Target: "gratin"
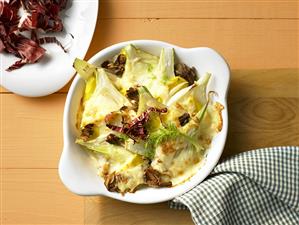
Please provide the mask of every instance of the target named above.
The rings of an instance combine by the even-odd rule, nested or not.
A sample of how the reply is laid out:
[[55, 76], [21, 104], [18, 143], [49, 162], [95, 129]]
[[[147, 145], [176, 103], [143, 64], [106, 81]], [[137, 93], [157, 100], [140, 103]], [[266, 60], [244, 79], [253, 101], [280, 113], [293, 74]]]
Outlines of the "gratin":
[[77, 129], [81, 132], [75, 141], [88, 151], [98, 169], [98, 173], [104, 180], [106, 188], [110, 191], [123, 193], [134, 192], [143, 186], [160, 187], [170, 187], [178, 185], [189, 179], [200, 169], [202, 160], [213, 138], [222, 128], [222, 118], [221, 113], [223, 106], [212, 99], [216, 93], [212, 91], [207, 93], [206, 87], [212, 75], [208, 73], [198, 75], [194, 67], [190, 67], [181, 62], [176, 62], [174, 50], [170, 48], [163, 48], [159, 56], [152, 55], [132, 45], [127, 45], [114, 57], [105, 61], [98, 67], [79, 59], [75, 59], [74, 66], [78, 73], [85, 81], [85, 89], [77, 115]]

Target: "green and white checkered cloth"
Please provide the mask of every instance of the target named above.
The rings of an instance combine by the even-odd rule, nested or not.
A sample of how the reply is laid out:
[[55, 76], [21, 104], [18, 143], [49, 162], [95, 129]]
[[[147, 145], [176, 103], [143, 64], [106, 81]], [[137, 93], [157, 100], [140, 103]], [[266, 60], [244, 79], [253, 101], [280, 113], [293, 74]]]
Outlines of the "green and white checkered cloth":
[[274, 225], [299, 225], [299, 147], [275, 147], [255, 150], [237, 155], [218, 164], [208, 178], [195, 188], [181, 196], [177, 197], [170, 202], [170, 207], [176, 209], [189, 209], [193, 220], [195, 224], [214, 225], [214, 224], [229, 225]]

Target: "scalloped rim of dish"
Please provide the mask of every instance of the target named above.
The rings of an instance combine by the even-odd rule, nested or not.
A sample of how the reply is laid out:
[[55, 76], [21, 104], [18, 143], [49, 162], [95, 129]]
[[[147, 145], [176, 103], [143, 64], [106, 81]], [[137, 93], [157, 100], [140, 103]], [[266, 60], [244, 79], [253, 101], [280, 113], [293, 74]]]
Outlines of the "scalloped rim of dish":
[[[179, 47], [175, 45], [160, 41], [152, 40], [132, 40], [113, 45], [102, 50], [93, 56], [88, 62], [91, 63], [101, 62], [107, 59], [108, 55], [111, 56], [117, 54], [121, 48], [129, 44], [133, 44], [148, 51], [153, 48], [160, 49], [164, 47], [169, 47], [174, 48], [176, 54], [180, 59], [180, 54], [196, 55], [200, 53], [208, 58], [214, 58], [207, 60], [207, 64], [217, 65], [221, 71], [220, 75], [214, 76], [221, 90], [213, 90], [218, 92], [219, 98], [217, 99], [224, 107], [222, 112], [223, 124], [222, 130], [213, 138], [211, 146], [207, 151], [207, 156], [202, 166], [196, 174], [192, 176], [189, 180], [177, 186], [169, 188], [146, 188], [138, 190], [134, 193], [127, 193], [123, 195], [113, 192], [109, 192], [103, 185], [103, 181], [96, 173], [92, 175], [89, 174], [93, 165], [87, 162], [89, 160], [83, 154], [78, 152], [77, 147], [74, 142], [75, 138], [75, 134], [70, 129], [72, 121], [70, 117], [73, 99], [83, 96], [78, 94], [77, 89], [83, 81], [78, 74], [74, 79], [68, 93], [65, 105], [63, 123], [64, 146], [59, 163], [59, 176], [66, 187], [72, 192], [76, 194], [85, 196], [102, 195], [123, 201], [134, 203], [145, 204], [163, 202], [174, 198], [185, 193], [193, 188], [205, 179], [211, 172], [218, 162], [223, 151], [227, 135], [228, 127], [227, 95], [230, 78], [230, 73], [229, 66], [221, 55], [214, 50], [206, 47], [188, 48]], [[76, 163], [80, 166], [84, 166], [83, 171], [76, 167], [70, 168]], [[96, 175], [98, 181], [95, 181], [94, 175]], [[191, 66], [188, 62], [184, 61], [187, 65]], [[205, 72], [211, 72], [213, 77], [213, 72], [207, 71]], [[71, 160], [77, 160], [76, 162]]]

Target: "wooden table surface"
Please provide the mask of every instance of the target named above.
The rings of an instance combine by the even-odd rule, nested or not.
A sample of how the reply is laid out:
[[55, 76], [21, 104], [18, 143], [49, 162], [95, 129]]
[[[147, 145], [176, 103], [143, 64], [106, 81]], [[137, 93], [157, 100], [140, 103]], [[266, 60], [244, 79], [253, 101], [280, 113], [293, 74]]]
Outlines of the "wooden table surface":
[[[207, 46], [216, 49], [226, 58], [231, 68], [231, 85], [228, 99], [229, 111], [229, 134], [223, 157], [260, 147], [279, 145], [299, 145], [299, 73], [298, 46], [299, 40], [298, 1], [287, 0], [283, 1], [275, 0], [268, 1], [230, 0], [185, 0], [147, 0], [143, 1], [131, 0], [101, 0], [96, 30], [86, 58], [90, 58], [93, 54], [106, 47], [117, 42], [134, 39], [155, 39], [170, 42], [184, 47]], [[170, 210], [166, 203], [150, 205], [137, 205], [120, 202], [103, 197], [79, 197], [67, 191], [58, 177], [57, 166], [63, 144], [62, 137], [62, 116], [68, 85], [59, 92], [43, 98], [26, 98], [14, 95], [2, 88], [1, 95], [1, 224], [140, 224], [144, 225], [157, 224], [192, 224], [189, 212]]]

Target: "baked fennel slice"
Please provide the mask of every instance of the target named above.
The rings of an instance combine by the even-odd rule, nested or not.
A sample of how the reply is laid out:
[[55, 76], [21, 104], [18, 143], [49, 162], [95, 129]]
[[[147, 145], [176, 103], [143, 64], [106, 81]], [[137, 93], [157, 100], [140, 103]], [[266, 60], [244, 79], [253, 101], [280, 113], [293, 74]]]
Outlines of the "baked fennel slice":
[[94, 160], [100, 177], [104, 178], [104, 183], [109, 191], [113, 191], [121, 193], [134, 192], [140, 188], [148, 186], [156, 188], [175, 186], [184, 182], [193, 176], [200, 168], [207, 150], [213, 138], [222, 128], [221, 104], [212, 100], [213, 91], [207, 94], [207, 86], [212, 76], [209, 72], [200, 76], [196, 73], [195, 68], [191, 68], [182, 63], [176, 63], [173, 49], [164, 47], [158, 57], [128, 44], [116, 56], [103, 62], [99, 67], [79, 59], [75, 60], [74, 67], [86, 84], [77, 116], [77, 127], [80, 134], [75, 141], [86, 150]]

